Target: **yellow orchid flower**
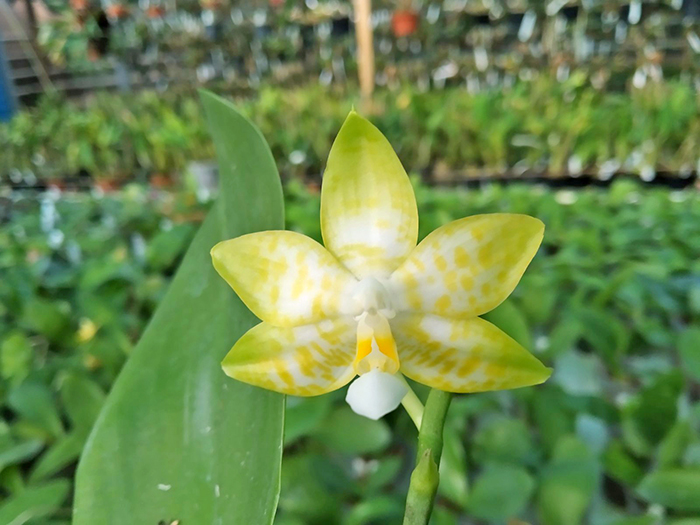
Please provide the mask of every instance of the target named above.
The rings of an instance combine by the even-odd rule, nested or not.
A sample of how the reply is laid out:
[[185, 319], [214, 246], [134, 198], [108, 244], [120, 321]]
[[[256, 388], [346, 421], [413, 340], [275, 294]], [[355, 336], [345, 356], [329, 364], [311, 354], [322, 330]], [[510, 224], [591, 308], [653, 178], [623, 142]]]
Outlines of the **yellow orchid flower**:
[[336, 390], [352, 381], [346, 399], [357, 413], [376, 419], [397, 408], [409, 389], [402, 375], [437, 389], [460, 393], [517, 388], [543, 383], [552, 372], [511, 338], [490, 323], [478, 317], [500, 305], [514, 289], [542, 241], [544, 227], [541, 221], [523, 214], [493, 214], [468, 217], [438, 228], [417, 245], [418, 217], [415, 196], [408, 177], [390, 144], [377, 128], [353, 111], [347, 118], [332, 147], [323, 180], [321, 198], [321, 227], [325, 248], [309, 237], [290, 231], [268, 231], [249, 234], [217, 244], [211, 251], [215, 268], [261, 322], [241, 337], [221, 364], [226, 374], [240, 381], [289, 395], [313, 396]]

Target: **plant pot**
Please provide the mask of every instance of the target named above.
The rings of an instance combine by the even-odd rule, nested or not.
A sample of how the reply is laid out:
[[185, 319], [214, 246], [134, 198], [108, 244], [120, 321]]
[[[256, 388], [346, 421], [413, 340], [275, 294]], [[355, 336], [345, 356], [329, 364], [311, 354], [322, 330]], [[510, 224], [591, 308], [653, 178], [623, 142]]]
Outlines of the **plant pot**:
[[393, 13], [392, 20], [392, 29], [395, 37], [400, 38], [412, 35], [418, 29], [418, 14], [411, 10], [398, 10]]
[[56, 188], [61, 191], [65, 190], [66, 186], [65, 180], [64, 180], [60, 178], [49, 178], [46, 183], [47, 187], [52, 188]]
[[148, 18], [155, 19], [162, 18], [165, 14], [165, 8], [161, 6], [149, 6], [145, 13]]
[[89, 6], [89, 0], [70, 0], [70, 5], [74, 12], [83, 12], [87, 10]]
[[105, 10], [108, 17], [117, 20], [124, 19], [129, 15], [129, 11], [128, 7], [122, 4], [111, 4]]
[[167, 189], [172, 187], [174, 183], [172, 177], [166, 174], [160, 173], [155, 173], [150, 176], [149, 180], [151, 188], [160, 189]]
[[119, 190], [121, 185], [118, 179], [114, 178], [105, 178], [103, 179], [99, 179], [95, 182], [95, 186], [101, 190], [106, 193], [114, 192]]
[[223, 1], [221, 0], [200, 0], [200, 6], [204, 9], [214, 11], [218, 10], [223, 5]]

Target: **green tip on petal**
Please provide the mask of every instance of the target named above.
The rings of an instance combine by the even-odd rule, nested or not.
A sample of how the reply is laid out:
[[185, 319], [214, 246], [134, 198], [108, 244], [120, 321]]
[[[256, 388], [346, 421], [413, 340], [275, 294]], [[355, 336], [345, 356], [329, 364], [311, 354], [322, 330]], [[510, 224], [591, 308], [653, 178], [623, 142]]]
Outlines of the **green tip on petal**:
[[539, 369], [537, 376], [537, 380], [531, 385], [533, 386], [541, 384], [547, 381], [551, 376], [553, 372], [553, 368], [542, 365], [541, 371]]
[[388, 141], [377, 127], [353, 110], [347, 116], [331, 148], [323, 177], [321, 192], [321, 227], [325, 245], [358, 279], [370, 275], [390, 275], [408, 255], [415, 246], [418, 234], [418, 219], [416, 202], [411, 183], [398, 157]]

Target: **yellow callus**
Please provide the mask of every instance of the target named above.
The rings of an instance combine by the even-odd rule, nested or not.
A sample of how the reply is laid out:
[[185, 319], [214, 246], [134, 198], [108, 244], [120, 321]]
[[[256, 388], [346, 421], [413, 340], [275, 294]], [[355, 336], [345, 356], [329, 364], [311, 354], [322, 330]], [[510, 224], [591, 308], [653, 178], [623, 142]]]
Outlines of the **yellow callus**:
[[375, 369], [392, 374], [398, 372], [400, 365], [395, 341], [388, 321], [383, 315], [375, 313], [365, 313], [359, 318], [357, 329], [357, 353], [353, 365], [357, 374], [363, 374]]

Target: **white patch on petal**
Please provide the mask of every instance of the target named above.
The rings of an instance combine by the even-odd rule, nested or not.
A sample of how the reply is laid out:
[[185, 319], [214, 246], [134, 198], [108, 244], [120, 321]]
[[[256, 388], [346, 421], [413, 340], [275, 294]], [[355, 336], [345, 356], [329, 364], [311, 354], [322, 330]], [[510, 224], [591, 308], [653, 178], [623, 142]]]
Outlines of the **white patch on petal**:
[[376, 368], [357, 378], [351, 383], [345, 399], [355, 413], [371, 419], [376, 420], [396, 409], [408, 391], [406, 384], [395, 375], [383, 372]]

